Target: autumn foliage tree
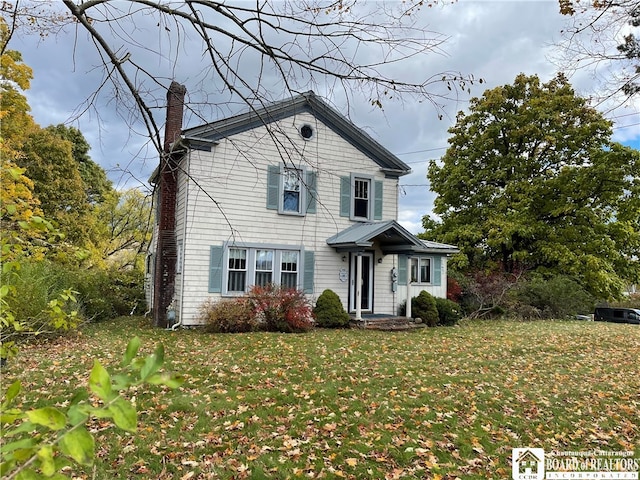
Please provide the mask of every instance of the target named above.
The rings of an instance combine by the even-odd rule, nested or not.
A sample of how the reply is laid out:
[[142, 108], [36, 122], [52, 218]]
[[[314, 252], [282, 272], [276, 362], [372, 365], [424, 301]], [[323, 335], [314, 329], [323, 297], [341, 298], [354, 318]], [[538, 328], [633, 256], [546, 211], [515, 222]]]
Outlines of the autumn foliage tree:
[[431, 234], [446, 242], [460, 246], [469, 268], [498, 268], [506, 272], [535, 271], [545, 275], [566, 274], [576, 279], [590, 292], [600, 298], [618, 297], [627, 284], [640, 280], [640, 260], [636, 257], [640, 247], [640, 152], [613, 142], [611, 123], [576, 94], [566, 79], [560, 75], [543, 85], [536, 76], [519, 75], [513, 84], [487, 90], [482, 97], [472, 99], [469, 112], [458, 114], [456, 124], [450, 130], [449, 148], [441, 160], [431, 162], [428, 172], [431, 187], [437, 194], [434, 210], [441, 220], [441, 224], [425, 219]]

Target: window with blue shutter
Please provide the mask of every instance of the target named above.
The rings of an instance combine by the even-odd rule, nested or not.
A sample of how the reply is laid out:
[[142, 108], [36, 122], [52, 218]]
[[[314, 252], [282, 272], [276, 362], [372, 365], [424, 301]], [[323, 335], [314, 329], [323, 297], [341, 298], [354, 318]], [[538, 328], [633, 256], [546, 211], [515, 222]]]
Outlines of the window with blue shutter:
[[374, 181], [374, 220], [382, 220], [383, 216], [383, 181]]
[[317, 197], [317, 178], [316, 173], [312, 171], [308, 171], [306, 175], [306, 182], [307, 198], [306, 213], [314, 214], [316, 213]]
[[268, 165], [267, 180], [267, 204], [265, 208], [278, 210], [279, 206], [280, 190], [280, 166]]
[[340, 216], [346, 217], [350, 217], [351, 199], [351, 178], [348, 176], [344, 176], [340, 178]]
[[404, 255], [398, 255], [398, 285], [407, 285], [408, 277], [408, 257]]
[[442, 282], [442, 256], [437, 256], [433, 258], [433, 276], [432, 285], [440, 286]]
[[313, 251], [305, 251], [304, 256], [303, 291], [308, 294], [312, 294], [314, 290], [314, 283], [315, 255]]
[[297, 215], [302, 216], [306, 214], [316, 213], [317, 197], [317, 188], [316, 173], [312, 171], [307, 171], [304, 167], [298, 168], [290, 167], [286, 167], [282, 165], [269, 165], [267, 171], [267, 193], [266, 208], [272, 210], [276, 210], [281, 214]]
[[209, 286], [208, 291], [211, 293], [220, 293], [222, 290], [222, 282], [224, 266], [223, 263], [223, 256], [224, 250], [222, 246], [211, 246], [210, 251], [209, 280]]
[[442, 256], [429, 257], [423, 256], [399, 256], [398, 261], [398, 285], [406, 285], [409, 277], [413, 283], [427, 285], [440, 286], [442, 279]]
[[372, 175], [362, 174], [352, 174], [349, 176], [343, 176], [340, 180], [340, 216], [347, 217], [354, 221], [363, 221], [382, 220], [383, 216], [383, 181], [375, 180]]

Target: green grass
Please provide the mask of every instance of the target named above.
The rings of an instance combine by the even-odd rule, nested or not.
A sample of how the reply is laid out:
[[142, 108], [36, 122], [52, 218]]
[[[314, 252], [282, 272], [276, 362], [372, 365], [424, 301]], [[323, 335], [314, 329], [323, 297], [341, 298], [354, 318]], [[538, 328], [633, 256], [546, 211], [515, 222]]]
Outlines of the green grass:
[[170, 332], [149, 327], [145, 320], [124, 318], [88, 326], [77, 335], [25, 347], [2, 374], [3, 389], [18, 377], [23, 383], [22, 407], [28, 408], [53, 402], [62, 406], [74, 390], [85, 387], [94, 357], [114, 371], [129, 339], [138, 334], [147, 353], [162, 342], [166, 351], [166, 368], [185, 375], [185, 384], [177, 390], [151, 386], [133, 391], [138, 411], [138, 434], [131, 435], [110, 427], [103, 421], [92, 421], [98, 459], [95, 469], [74, 472], [79, 478], [334, 478], [342, 476], [355, 479], [412, 478], [511, 478], [510, 449], [517, 447], [540, 447], [549, 450], [634, 450], [640, 456], [640, 330], [637, 326], [587, 322], [467, 322], [458, 327], [396, 333], [354, 330], [318, 330], [305, 334], [206, 334], [196, 331]]

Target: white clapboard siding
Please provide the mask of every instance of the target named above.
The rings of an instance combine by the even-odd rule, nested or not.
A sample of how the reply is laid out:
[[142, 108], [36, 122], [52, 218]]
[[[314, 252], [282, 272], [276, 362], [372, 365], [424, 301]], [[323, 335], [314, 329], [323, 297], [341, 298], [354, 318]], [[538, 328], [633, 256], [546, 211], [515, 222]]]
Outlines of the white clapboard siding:
[[[398, 180], [385, 177], [377, 164], [308, 112], [282, 120], [269, 130], [263, 126], [223, 139], [209, 151], [192, 150], [182, 161], [177, 202], [176, 237], [182, 248], [183, 274], [176, 276], [176, 293], [180, 303], [178, 310], [184, 325], [198, 324], [198, 308], [207, 298], [218, 299], [222, 295], [209, 292], [209, 259], [212, 246], [221, 246], [223, 242], [254, 243], [285, 245], [314, 252], [315, 273], [314, 290], [308, 296], [312, 301], [327, 288], [334, 290], [347, 308], [349, 283], [340, 281], [340, 269], [349, 270], [348, 254], [346, 260], [325, 242], [328, 238], [354, 224], [346, 217], [340, 217], [340, 179], [353, 173], [371, 176], [384, 184], [383, 220], [397, 219]], [[267, 209], [267, 171], [269, 166], [278, 164], [307, 169], [316, 173], [316, 212], [300, 216], [278, 214], [276, 210]], [[396, 314], [398, 305], [406, 299], [406, 287], [400, 287], [394, 294], [391, 287], [391, 269], [397, 265], [397, 255], [385, 255], [376, 250], [374, 258], [374, 311]], [[299, 127], [306, 123], [313, 125], [316, 133], [311, 140], [305, 141], [298, 134]], [[441, 287], [430, 287], [436, 296], [446, 296], [446, 280]], [[443, 262], [443, 279], [446, 279], [446, 262]]]

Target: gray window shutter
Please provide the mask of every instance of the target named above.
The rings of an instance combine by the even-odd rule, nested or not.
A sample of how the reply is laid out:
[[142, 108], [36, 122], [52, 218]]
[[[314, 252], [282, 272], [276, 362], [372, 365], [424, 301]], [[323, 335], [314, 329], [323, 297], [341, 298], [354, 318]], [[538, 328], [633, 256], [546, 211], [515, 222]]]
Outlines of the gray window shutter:
[[374, 184], [374, 220], [382, 220], [383, 216], [383, 181], [375, 181]]
[[340, 178], [340, 216], [346, 217], [350, 217], [351, 199], [351, 178], [348, 176], [344, 176]]
[[317, 203], [316, 199], [317, 193], [317, 178], [316, 173], [312, 171], [308, 171], [306, 175], [306, 186], [307, 204], [306, 213], [316, 213], [316, 207]]
[[223, 260], [223, 246], [210, 246], [210, 260], [209, 283], [209, 287], [208, 291], [211, 293], [220, 293], [222, 288]]
[[278, 210], [280, 193], [280, 167], [276, 165], [269, 165], [267, 175], [267, 195], [266, 208]]
[[312, 294], [314, 289], [314, 269], [315, 255], [313, 251], [304, 251], [304, 266], [303, 289], [304, 293]]
[[398, 285], [407, 285], [408, 275], [408, 257], [404, 255], [398, 255]]
[[442, 257], [440, 256], [435, 256], [433, 260], [434, 261], [433, 278], [433, 285], [438, 286], [440, 286], [442, 282], [442, 271], [441, 273], [442, 265]]

